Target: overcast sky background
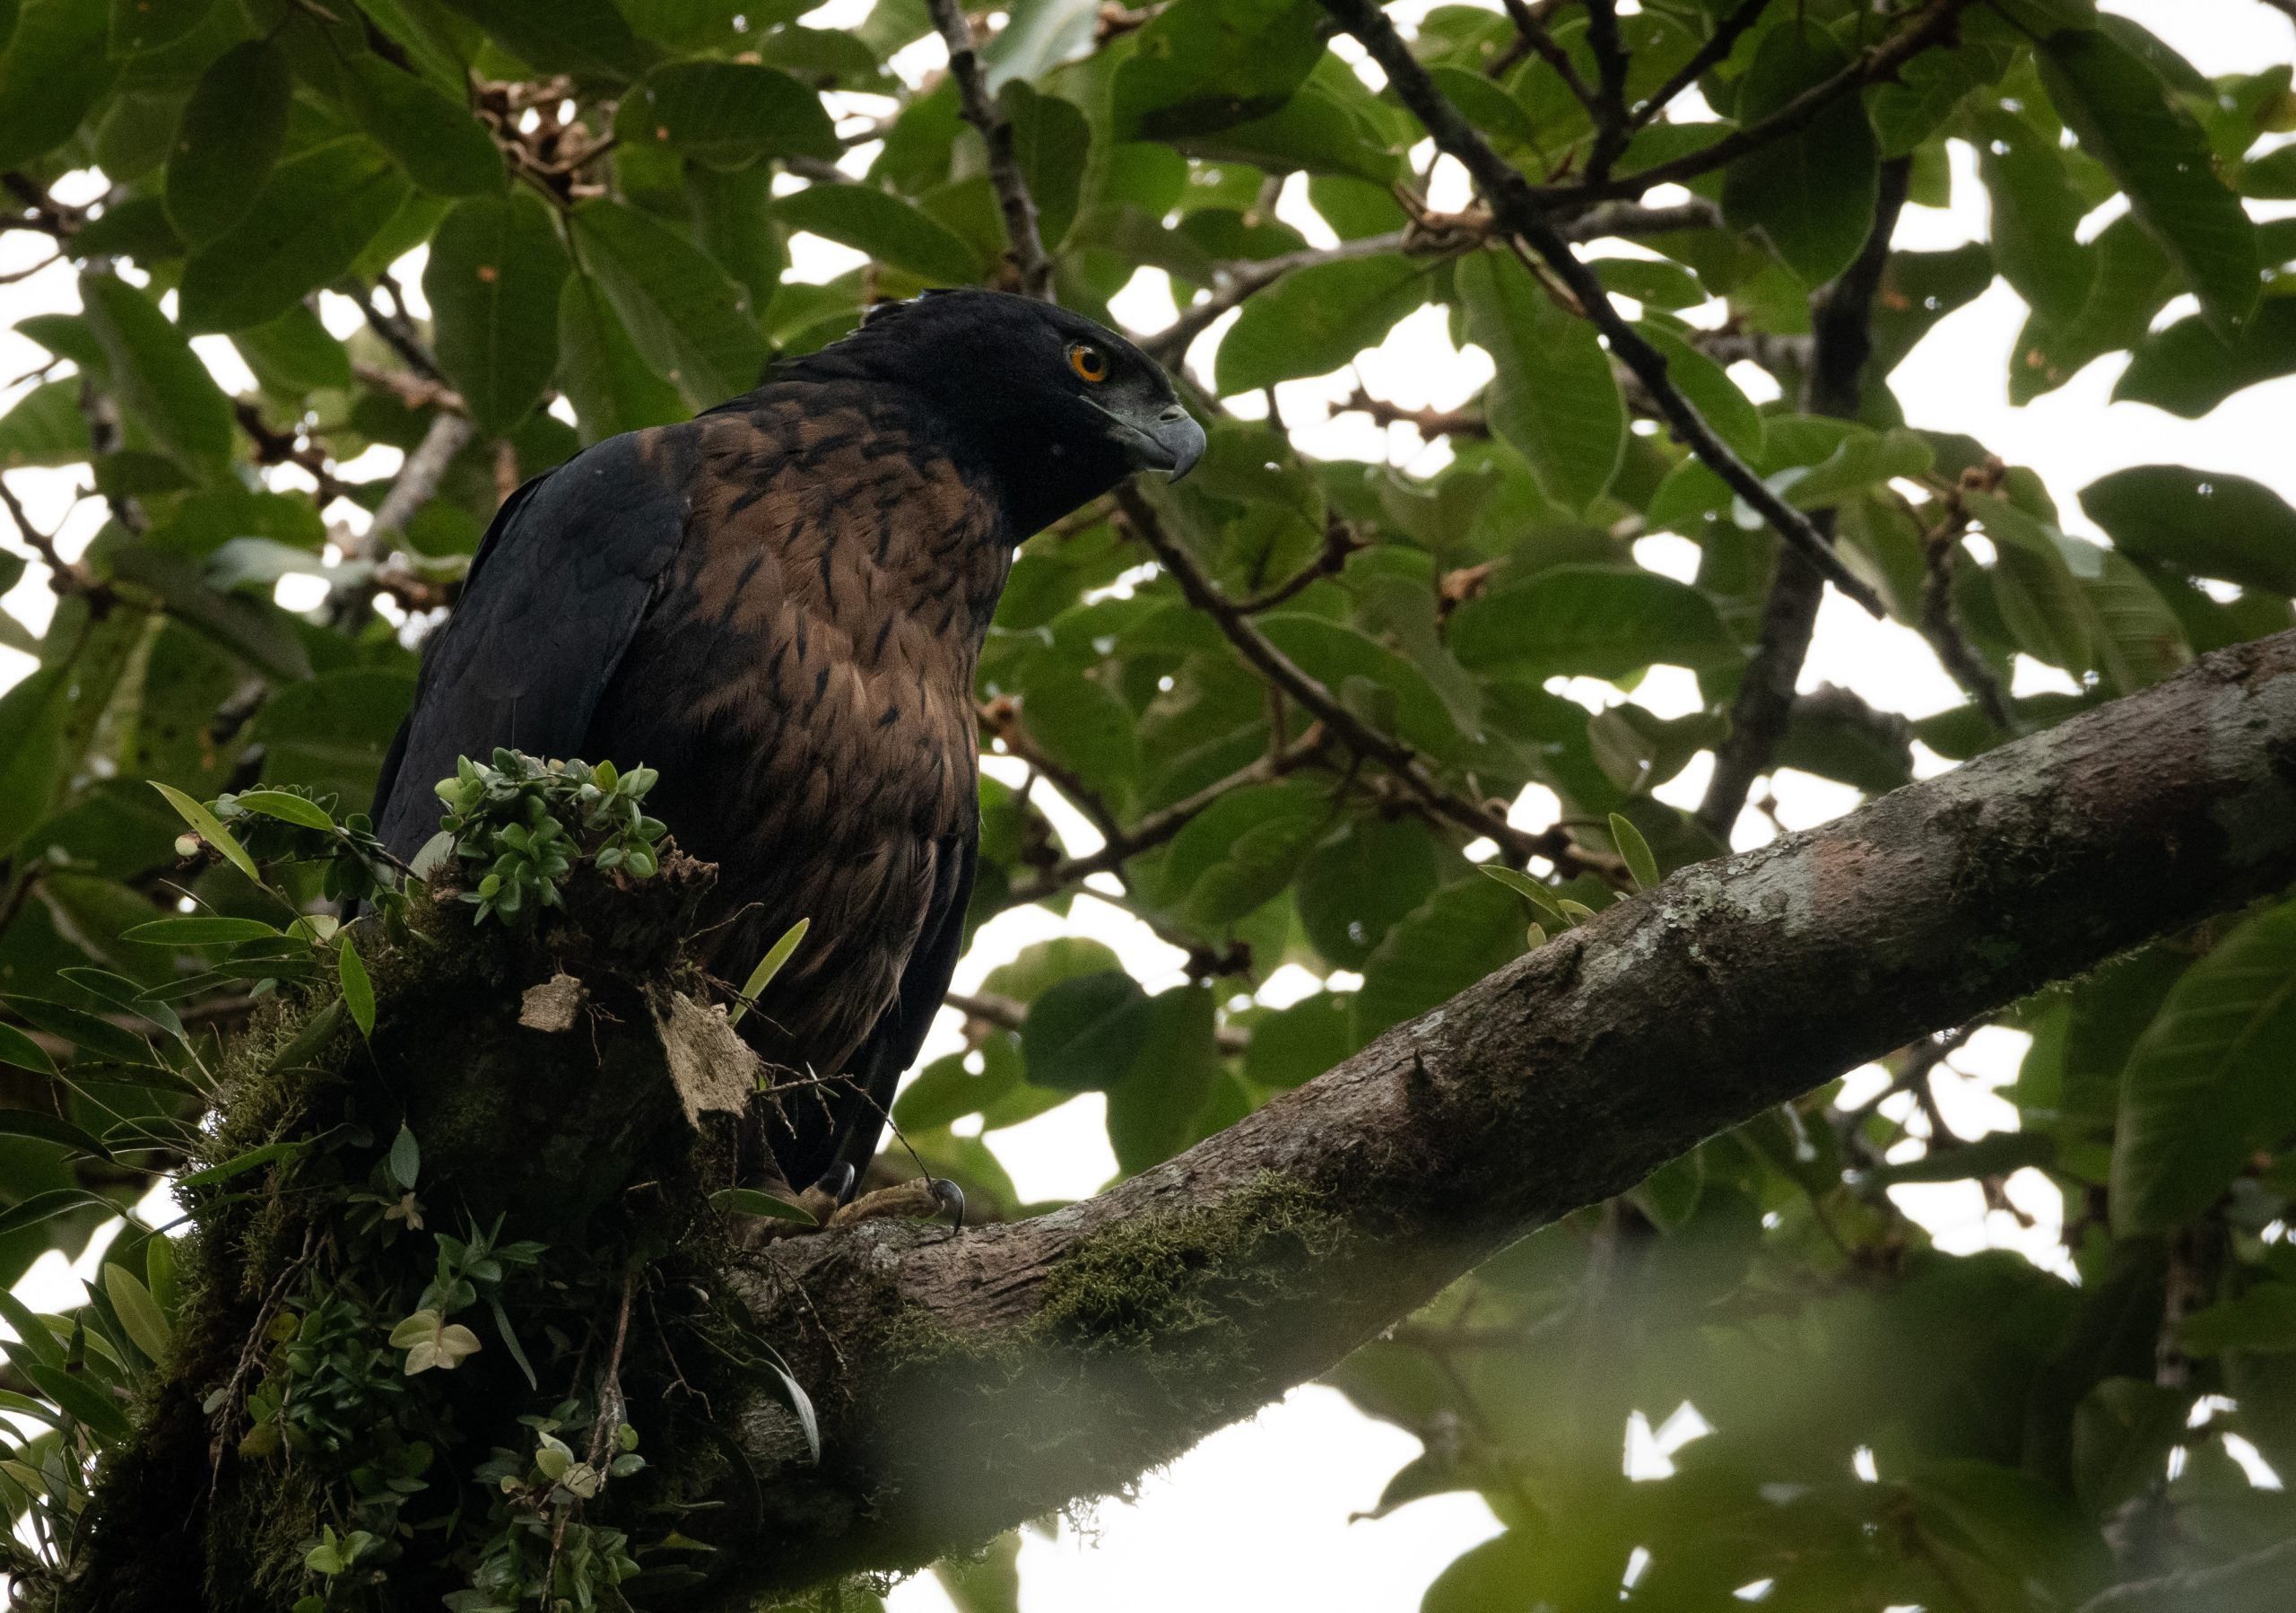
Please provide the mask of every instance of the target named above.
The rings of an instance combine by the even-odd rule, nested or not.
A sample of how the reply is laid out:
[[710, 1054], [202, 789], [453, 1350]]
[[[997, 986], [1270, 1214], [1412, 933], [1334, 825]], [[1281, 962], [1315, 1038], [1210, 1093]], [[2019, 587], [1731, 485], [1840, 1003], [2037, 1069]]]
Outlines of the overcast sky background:
[[[1143, 1481], [1135, 1500], [1103, 1502], [1083, 1524], [1026, 1536], [1021, 1566], [1024, 1613], [1139, 1613], [1191, 1604], [1222, 1610], [1302, 1604], [1342, 1613], [1410, 1609], [1441, 1566], [1499, 1527], [1477, 1496], [1434, 1496], [1378, 1521], [1349, 1522], [1419, 1447], [1408, 1435], [1356, 1415], [1335, 1392], [1310, 1386]], [[1944, 319], [1892, 377], [1910, 423], [1966, 432], [2045, 476], [2072, 530], [2089, 536], [2074, 495], [2097, 475], [2131, 463], [2170, 461], [2246, 475], [2296, 501], [2296, 377], [2243, 390], [2201, 423], [2109, 399], [2122, 358], [2093, 363], [2070, 384], [2020, 410], [2006, 402], [2007, 360], [2025, 310], [1999, 280], [1981, 299]], [[1450, 345], [1439, 310], [1417, 313], [1348, 372], [1278, 388], [1279, 405], [1304, 452], [1436, 469], [1446, 451], [1405, 426], [1378, 429], [1359, 414], [1324, 418], [1356, 388], [1405, 406], [1457, 407], [1490, 376], [1488, 360]], [[1916, 717], [1961, 699], [1918, 636], [1828, 596], [1801, 686], [1830, 682]], [[2208, 74], [2255, 70], [2296, 53], [2291, 19], [2251, 0], [2119, 0], [2108, 7], [2147, 25]], [[2031, 1171], [2010, 1185], [2034, 1227], [1985, 1208], [1975, 1183], [1899, 1187], [1892, 1193], [1952, 1251], [2001, 1243], [2061, 1271], [2057, 1195]], [[1097, 1098], [1088, 1095], [994, 1139], [1024, 1199], [1085, 1195], [1114, 1173]], [[1065, 930], [1108, 940], [1152, 990], [1178, 979], [1179, 955], [1114, 906], [1083, 898], [1065, 925], [1035, 910], [1009, 913], [985, 926], [955, 982], [966, 990], [1024, 945]], [[2024, 1038], [1995, 1029], [1956, 1054], [1938, 1093], [1948, 1122], [1965, 1138], [2014, 1123], [2014, 1111], [1990, 1090], [2013, 1076]], [[7, 328], [27, 315], [76, 307], [72, 271], [60, 265], [0, 288], [0, 379], [22, 375], [47, 353]], [[1968, 152], [1956, 149], [1953, 207], [1906, 209], [1896, 244], [1932, 250], [1984, 236], [1987, 206]], [[74, 556], [100, 522], [96, 502], [71, 508], [79, 472], [26, 470], [8, 477], [37, 522], [64, 525], [61, 551]], [[1633, 1472], [1665, 1473], [1666, 1451], [1700, 1430], [1695, 1416], [1652, 1406], [1622, 1450]], [[1789, 772], [1775, 781], [1779, 818], [1796, 829], [1831, 818], [1856, 802], [1847, 788]], [[1144, 269], [1115, 304], [1119, 318], [1151, 332], [1175, 316], [1162, 274]], [[16, 1291], [40, 1310], [76, 1300], [74, 1269], [54, 1253], [35, 1266]], [[1696, 708], [1695, 680], [1681, 669], [1655, 668], [1633, 697], [1664, 717]], [[793, 279], [826, 280], [860, 261], [848, 249], [802, 235], [793, 244]], [[0, 606], [43, 630], [51, 604], [38, 562]], [[1643, 564], [1687, 577], [1696, 556], [1687, 540], [1661, 536], [1636, 545]], [[944, 1613], [952, 1604], [929, 1575], [894, 1590], [895, 1613]], [[0, 274], [29, 267], [46, 256], [45, 239], [21, 231], [0, 237]], [[229, 388], [252, 384], [227, 342], [206, 336], [195, 344]], [[1709, 767], [1705, 757], [1657, 793], [1684, 808], [1697, 805]], [[945, 60], [935, 39], [902, 53], [896, 65], [911, 82]], [[1294, 967], [1268, 981], [1264, 1000], [1290, 1001], [1316, 983]], [[836, 27], [865, 12], [868, 0], [833, 0], [805, 21]], [[1515, 809], [1526, 828], [1551, 823], [1555, 806], [1535, 789]], [[1431, 199], [1451, 207], [1466, 199], [1463, 179], [1446, 163]], [[1608, 684], [1574, 679], [1568, 692], [1596, 707], [1625, 698]], [[378, 449], [349, 468], [352, 479], [390, 473], [396, 451]], [[2024, 664], [2018, 692], [2069, 685], [2060, 673]], [[1065, 812], [1056, 824], [1079, 851], [1097, 842], [1082, 817]], [[357, 310], [328, 295], [322, 314], [339, 335], [357, 325]], [[1751, 810], [1738, 826], [1741, 848], [1768, 838], [1770, 825]], [[28, 658], [0, 648], [0, 687], [29, 670]], [[957, 1046], [953, 1014], [945, 1014], [926, 1059]], [[1313, 215], [1290, 205], [1279, 210], [1318, 240], [1330, 239]], [[101, 194], [98, 178], [62, 187], [74, 201]], [[1191, 354], [1206, 378], [1216, 327]], [[419, 257], [400, 266], [402, 284], [419, 286]], [[0, 411], [27, 388], [0, 386]], [[340, 502], [329, 519], [364, 519]], [[92, 1271], [102, 1240], [78, 1266]]]

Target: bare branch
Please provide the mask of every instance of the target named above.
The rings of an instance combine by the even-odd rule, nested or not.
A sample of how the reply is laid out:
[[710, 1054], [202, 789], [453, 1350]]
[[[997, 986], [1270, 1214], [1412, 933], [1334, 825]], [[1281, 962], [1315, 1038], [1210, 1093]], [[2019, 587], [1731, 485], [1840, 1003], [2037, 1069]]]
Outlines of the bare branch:
[[1523, 0], [1505, 0], [1506, 9], [1516, 28], [1521, 50], [1509, 52], [1492, 64], [1494, 69], [1502, 72], [1514, 64], [1524, 51], [1535, 54], [1552, 70], [1568, 90], [1593, 115], [1599, 116], [1600, 103], [1568, 55], [1552, 38], [1538, 11]]
[[1037, 210], [1020, 169], [1010, 126], [988, 91], [961, 0], [928, 0], [934, 22], [949, 51], [949, 71], [957, 82], [963, 118], [979, 132], [987, 150], [989, 172], [1005, 225], [1020, 290], [1025, 295], [1049, 300], [1053, 292], [1053, 267], [1041, 240]]
[[1597, 63], [1600, 90], [1592, 109], [1596, 130], [1586, 170], [1588, 181], [1596, 183], [1607, 175], [1630, 138], [1633, 128], [1624, 98], [1629, 59], [1621, 39], [1615, 0], [1584, 0], [1587, 22], [1587, 43]]
[[[1632, 370], [1656, 399], [1674, 433], [1829, 581], [1878, 618], [1885, 614], [1878, 594], [1845, 567], [1811, 521], [1783, 501], [1714, 432], [1668, 378], [1666, 360], [1619, 314], [1598, 279], [1577, 256], [1546, 213], [1538, 192], [1474, 130], [1435, 86], [1383, 13], [1370, 0], [1322, 0], [1325, 9], [1361, 42], [1388, 76], [1390, 84], [1444, 150], [1464, 165], [1489, 203], [1500, 225], [1528, 245], [1559, 276], [1606, 339], [1613, 353]], [[1933, 0], [1933, 4], [1959, 5], [1965, 0]]]

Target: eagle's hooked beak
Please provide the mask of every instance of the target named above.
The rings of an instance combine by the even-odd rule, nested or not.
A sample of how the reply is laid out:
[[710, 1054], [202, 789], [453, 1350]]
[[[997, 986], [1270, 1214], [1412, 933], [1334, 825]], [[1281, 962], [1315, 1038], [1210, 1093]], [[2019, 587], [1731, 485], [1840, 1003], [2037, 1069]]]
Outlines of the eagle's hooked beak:
[[1121, 445], [1135, 467], [1163, 471], [1175, 480], [1186, 475], [1204, 452], [1207, 440], [1203, 428], [1178, 402], [1171, 403], [1152, 419], [1140, 422], [1088, 399], [1111, 423], [1110, 436]]

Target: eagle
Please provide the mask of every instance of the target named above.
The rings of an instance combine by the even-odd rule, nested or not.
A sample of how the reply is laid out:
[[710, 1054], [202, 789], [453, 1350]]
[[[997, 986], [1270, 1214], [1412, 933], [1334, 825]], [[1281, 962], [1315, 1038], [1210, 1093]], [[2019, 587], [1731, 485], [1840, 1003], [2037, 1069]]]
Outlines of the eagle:
[[1018, 544], [1142, 468], [1184, 475], [1206, 440], [1158, 364], [1122, 336], [1073, 311], [1004, 292], [952, 289], [879, 307], [853, 333], [812, 354], [779, 362], [758, 388], [688, 421], [605, 439], [517, 489], [493, 518], [453, 614], [426, 644], [413, 703], [384, 763], [372, 816], [385, 845], [409, 860], [439, 829], [437, 782], [498, 748], [659, 770], [647, 806], [688, 854], [717, 865], [702, 965], [736, 981], [799, 920], [811, 920], [805, 941], [741, 1024], [770, 1066], [817, 1077], [814, 1095], [766, 1117], [759, 1175], [847, 1198], [874, 1151], [894, 1087], [926, 1036], [960, 954], [978, 839], [975, 666]]

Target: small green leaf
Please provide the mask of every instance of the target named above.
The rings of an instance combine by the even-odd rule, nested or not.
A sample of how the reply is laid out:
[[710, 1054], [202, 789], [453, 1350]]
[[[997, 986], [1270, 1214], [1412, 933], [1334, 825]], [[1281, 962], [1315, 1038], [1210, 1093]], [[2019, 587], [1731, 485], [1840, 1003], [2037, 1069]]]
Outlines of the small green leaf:
[[484, 125], [464, 104], [450, 99], [417, 74], [393, 65], [376, 54], [360, 53], [346, 62], [342, 78], [345, 103], [361, 128], [390, 153], [421, 188], [442, 196], [463, 196], [502, 189], [505, 179], [502, 154]]
[[283, 1141], [262, 1146], [245, 1152], [229, 1160], [188, 1173], [177, 1179], [178, 1187], [204, 1186], [229, 1180], [293, 1155], [307, 1145], [303, 1142]]
[[458, 205], [434, 235], [423, 275], [423, 290], [432, 307], [437, 357], [482, 425], [491, 432], [508, 432], [534, 409], [559, 362], [559, 299], [570, 266], [548, 207], [522, 188], [507, 197], [479, 197]]
[[710, 1195], [709, 1204], [719, 1212], [776, 1219], [813, 1227], [821, 1223], [811, 1211], [791, 1199], [757, 1189], [735, 1187], [719, 1190]]
[[52, 1189], [30, 1195], [0, 1213], [0, 1235], [13, 1234], [85, 1207], [94, 1207], [116, 1213], [118, 1208], [109, 1201], [79, 1189]]
[[665, 64], [622, 98], [615, 123], [616, 138], [631, 148], [667, 150], [714, 167], [736, 168], [770, 155], [834, 160], [843, 150], [818, 93], [788, 74], [755, 63], [693, 59]]
[[1567, 926], [1567, 920], [1553, 892], [1541, 881], [1527, 874], [1500, 863], [1486, 862], [1476, 865], [1479, 872], [1506, 886], [1530, 902], [1536, 910]]
[[1559, 898], [1557, 904], [1573, 927], [1595, 917], [1596, 913], [1590, 907], [1569, 898]]
[[370, 1038], [375, 1023], [376, 1003], [372, 984], [367, 971], [349, 935], [344, 934], [337, 947], [337, 972], [343, 999], [363, 1038]]
[[239, 918], [196, 915], [184, 915], [137, 924], [121, 932], [124, 938], [159, 946], [233, 946], [248, 941], [275, 938], [282, 933], [277, 928], [263, 921]]
[[22, 1368], [26, 1376], [61, 1408], [107, 1443], [126, 1441], [130, 1431], [126, 1416], [108, 1391], [82, 1375], [62, 1367], [36, 1364]]
[[13, 26], [0, 54], [0, 169], [16, 169], [65, 143], [113, 83], [118, 65], [108, 57], [109, 6], [86, 0], [24, 0], [20, 8], [11, 5], [7, 14]]
[[191, 347], [183, 332], [163, 314], [149, 295], [116, 276], [91, 271], [82, 275], [80, 287], [83, 316], [103, 349], [117, 401], [170, 456], [195, 475], [229, 458], [235, 440], [230, 401]]
[[0, 1109], [0, 1136], [22, 1137], [54, 1143], [85, 1155], [109, 1161], [114, 1155], [101, 1141], [68, 1120], [36, 1109]]
[[412, 1190], [416, 1184], [420, 1165], [420, 1150], [418, 1141], [409, 1128], [403, 1122], [387, 1154], [387, 1168], [391, 1180], [402, 1189]]
[[31, 1071], [37, 1074], [52, 1077], [57, 1073], [54, 1061], [32, 1039], [14, 1026], [0, 1024], [0, 1063]]
[[153, 1363], [166, 1360], [172, 1331], [170, 1322], [143, 1282], [121, 1265], [107, 1262], [102, 1269], [105, 1293], [131, 1341]]
[[728, 1014], [728, 1024], [737, 1024], [751, 1005], [757, 1000], [803, 941], [810, 927], [810, 918], [801, 918], [777, 940], [752, 972]]
[[239, 793], [232, 798], [242, 808], [303, 827], [332, 832], [337, 826], [330, 813], [308, 798], [289, 791], [274, 789], [257, 789]]
[[1644, 837], [1631, 822], [1620, 814], [1611, 813], [1608, 821], [1613, 839], [1639, 891], [1655, 889], [1661, 880], [1657, 860]]
[[1257, 390], [1285, 379], [1327, 373], [1351, 364], [1361, 350], [1379, 344], [1396, 322], [1425, 303], [1432, 278], [1425, 263], [1397, 254], [1341, 260], [1299, 268], [1247, 301], [1234, 326], [1221, 338], [1214, 366], [1218, 390], [1224, 395]]
[[133, 1065], [155, 1063], [152, 1045], [137, 1033], [74, 1006], [30, 996], [13, 995], [4, 999], [15, 1013], [40, 1028], [103, 1059]]
[[159, 780], [151, 780], [152, 787], [160, 793], [203, 841], [212, 847], [252, 881], [261, 885], [261, 875], [251, 859], [206, 806], [178, 789]]
[[362, 137], [352, 135], [312, 147], [278, 165], [244, 216], [187, 259], [179, 287], [178, 319], [187, 331], [234, 331], [266, 323], [286, 313], [309, 293], [344, 275], [398, 214], [413, 189], [387, 155]]
[[[1732, 225], [1760, 233], [1804, 284], [1815, 288], [1836, 276], [1856, 257], [1872, 227], [1877, 197], [1879, 146], [1861, 97], [1839, 97], [1797, 132], [1774, 140], [1733, 162], [1726, 171], [1721, 201]], [[1768, 116], [1846, 65], [1848, 59], [1840, 44], [1813, 22], [1788, 21], [1765, 33], [1738, 90], [1735, 113], [1743, 124]]]

